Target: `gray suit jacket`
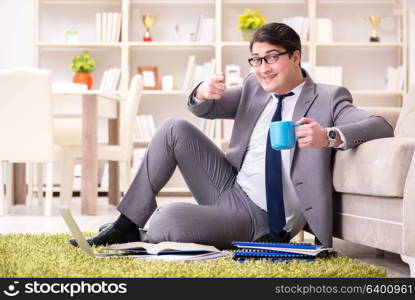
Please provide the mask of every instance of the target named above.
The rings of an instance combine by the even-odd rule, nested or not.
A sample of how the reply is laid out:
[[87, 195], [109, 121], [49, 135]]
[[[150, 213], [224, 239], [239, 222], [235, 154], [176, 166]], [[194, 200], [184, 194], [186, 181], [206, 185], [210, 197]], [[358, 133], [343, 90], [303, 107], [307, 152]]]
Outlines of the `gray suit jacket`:
[[[306, 80], [294, 110], [293, 117], [293, 123], [304, 117], [314, 118], [322, 127], [337, 127], [345, 136], [346, 148], [353, 148], [366, 141], [374, 139], [393, 136], [393, 128], [381, 117], [372, 115], [353, 106], [351, 93], [344, 87], [314, 83], [307, 73], [303, 70]], [[297, 146], [291, 151], [291, 179], [299, 198], [304, 215], [313, 232], [324, 246], [332, 247], [332, 217], [333, 212], [332, 203], [332, 159], [335, 151], [331, 148], [308, 148], [302, 149]], [[221, 100], [206, 100], [199, 104], [194, 103], [193, 98], [195, 90], [190, 94], [188, 105], [189, 110], [199, 117], [211, 119], [221, 118], [235, 120], [232, 135], [225, 158], [239, 171], [243, 161], [252, 132], [260, 115], [270, 99], [271, 94], [263, 90], [255, 76], [252, 72], [245, 79], [241, 87], [227, 88]]]

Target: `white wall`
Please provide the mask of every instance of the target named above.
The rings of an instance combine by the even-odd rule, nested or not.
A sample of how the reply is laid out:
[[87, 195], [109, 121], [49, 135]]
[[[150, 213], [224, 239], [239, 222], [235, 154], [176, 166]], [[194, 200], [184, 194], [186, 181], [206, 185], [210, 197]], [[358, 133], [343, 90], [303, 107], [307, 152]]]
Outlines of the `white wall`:
[[0, 49], [0, 69], [13, 66], [32, 66], [33, 61], [32, 38], [33, 3], [32, 0], [0, 0], [0, 34], [1, 38]]

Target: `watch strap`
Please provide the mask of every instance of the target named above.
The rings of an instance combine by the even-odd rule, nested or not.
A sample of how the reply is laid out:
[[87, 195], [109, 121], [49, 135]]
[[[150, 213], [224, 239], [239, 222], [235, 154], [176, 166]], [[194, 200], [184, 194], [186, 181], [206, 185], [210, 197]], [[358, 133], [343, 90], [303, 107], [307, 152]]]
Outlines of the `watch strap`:
[[[327, 128], [327, 133], [328, 143], [328, 147], [334, 147], [335, 143], [336, 143], [337, 133], [333, 128]], [[335, 138], [330, 137], [330, 132], [334, 132], [333, 131], [335, 132]]]

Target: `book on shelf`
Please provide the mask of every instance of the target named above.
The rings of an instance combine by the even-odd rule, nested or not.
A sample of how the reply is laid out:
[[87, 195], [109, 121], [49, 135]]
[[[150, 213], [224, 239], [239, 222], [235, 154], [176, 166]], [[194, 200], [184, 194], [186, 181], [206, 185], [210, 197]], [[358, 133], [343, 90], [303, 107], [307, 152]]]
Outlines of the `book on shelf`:
[[195, 62], [196, 57], [194, 55], [190, 55], [192, 56], [189, 56], [187, 66], [184, 80], [182, 88], [182, 90], [187, 91], [188, 91], [191, 89], [194, 82], [195, 70], [196, 65]]
[[343, 86], [343, 68], [340, 66], [316, 66], [315, 69], [315, 73], [314, 78], [316, 82], [320, 83]]
[[96, 40], [97, 42], [101, 42], [102, 40], [102, 19], [103, 13], [96, 13], [95, 20], [96, 36]]
[[141, 140], [150, 141], [151, 139], [154, 135], [156, 131], [156, 126], [154, 118], [154, 116], [149, 114], [147, 115], [138, 115], [136, 116], [135, 137], [136, 140]]
[[386, 90], [388, 91], [395, 92], [402, 91], [403, 87], [403, 80], [404, 76], [403, 71], [403, 65], [400, 65], [396, 67], [391, 66], [387, 67], [386, 80]]
[[316, 41], [319, 43], [332, 43], [333, 41], [333, 31], [332, 20], [328, 18], [317, 18], [316, 23]]
[[197, 23], [195, 30], [195, 33], [193, 37], [193, 41], [196, 42], [211, 42], [215, 40], [215, 19], [213, 18], [206, 18], [204, 14], [200, 14]]
[[294, 29], [300, 37], [301, 41], [306, 41], [308, 40], [308, 36], [309, 26], [308, 18], [300, 16], [291, 16], [293, 17], [289, 17], [283, 18], [282, 22], [288, 25]]
[[195, 31], [193, 38], [193, 42], [196, 42], [197, 41], [199, 36], [200, 36], [201, 24], [204, 17], [204, 14], [200, 14], [197, 21]]
[[211, 60], [202, 64], [198, 65], [195, 66], [194, 76], [192, 82], [191, 86], [193, 86], [201, 82], [209, 79], [215, 74], [216, 70], [216, 60], [217, 59], [213, 58]]
[[211, 18], [204, 18], [202, 21], [201, 28], [199, 32], [198, 40], [196, 41], [201, 42], [213, 42], [215, 39], [215, 19]]
[[105, 70], [101, 81], [99, 90], [108, 92], [115, 91], [118, 89], [121, 73], [121, 69], [119, 68], [110, 68], [112, 69]]
[[148, 122], [147, 116], [145, 115], [140, 115], [136, 117], [139, 129], [140, 127], [141, 129], [142, 136], [138, 139], [148, 141], [151, 139], [151, 135], [150, 128]]
[[115, 12], [99, 12], [95, 14], [96, 32], [96, 36], [97, 42], [102, 43], [112, 43], [120, 41], [121, 25], [121, 13]]
[[208, 137], [213, 140], [216, 138], [216, 128], [217, 124], [216, 124], [218, 120], [206, 119], [200, 119], [199, 127], [202, 132]]

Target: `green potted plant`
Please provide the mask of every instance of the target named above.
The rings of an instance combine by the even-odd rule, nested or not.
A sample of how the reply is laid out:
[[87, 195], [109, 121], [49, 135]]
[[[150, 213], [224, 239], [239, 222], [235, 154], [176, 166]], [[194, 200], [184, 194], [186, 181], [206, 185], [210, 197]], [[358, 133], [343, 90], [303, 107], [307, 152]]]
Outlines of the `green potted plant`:
[[238, 29], [242, 31], [242, 33], [244, 41], [250, 41], [256, 29], [257, 29], [264, 25], [266, 21], [265, 19], [258, 10], [253, 10], [246, 8], [248, 9], [245, 9], [243, 14], [239, 15], [238, 21], [239, 27], [238, 25]]
[[70, 66], [75, 73], [75, 75], [73, 78], [73, 82], [76, 83], [80, 83], [85, 84], [88, 86], [88, 90], [92, 88], [93, 80], [91, 75], [89, 74], [93, 72], [96, 63], [95, 59], [91, 57], [88, 51], [83, 51], [81, 54], [76, 56], [72, 58], [72, 62]]

